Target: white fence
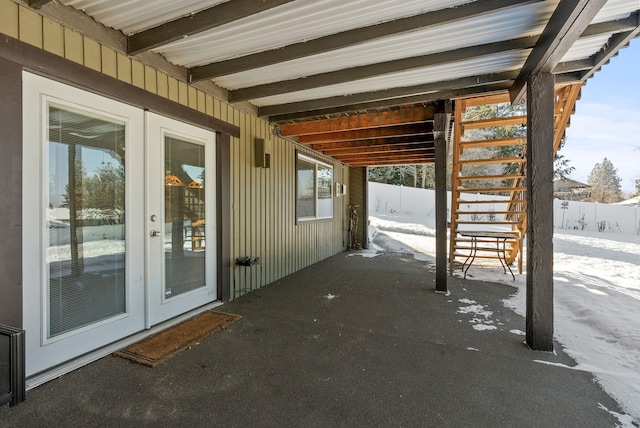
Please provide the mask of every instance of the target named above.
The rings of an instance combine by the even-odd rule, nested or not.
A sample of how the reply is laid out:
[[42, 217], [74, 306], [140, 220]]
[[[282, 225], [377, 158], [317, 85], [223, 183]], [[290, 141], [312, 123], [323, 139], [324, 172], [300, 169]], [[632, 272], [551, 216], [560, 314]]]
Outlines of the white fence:
[[596, 203], [554, 200], [554, 224], [556, 228], [606, 232], [618, 232], [626, 234], [640, 234], [640, 207], [635, 207]]
[[[616, 232], [628, 234], [640, 234], [640, 207], [632, 207], [616, 205], [580, 202], [569, 202], [563, 207], [562, 203], [567, 201], [554, 200], [554, 224], [556, 228], [573, 229], [591, 231]], [[369, 215], [384, 214], [397, 214], [420, 217], [431, 218], [435, 217], [435, 191], [430, 189], [423, 189], [370, 182], [368, 195]], [[473, 210], [473, 201], [482, 200], [497, 199], [496, 196], [476, 194], [464, 194], [464, 199], [470, 202], [466, 210]], [[504, 211], [505, 206], [501, 204], [483, 204], [483, 211]], [[450, 213], [450, 194], [448, 191], [447, 200], [447, 212]]]

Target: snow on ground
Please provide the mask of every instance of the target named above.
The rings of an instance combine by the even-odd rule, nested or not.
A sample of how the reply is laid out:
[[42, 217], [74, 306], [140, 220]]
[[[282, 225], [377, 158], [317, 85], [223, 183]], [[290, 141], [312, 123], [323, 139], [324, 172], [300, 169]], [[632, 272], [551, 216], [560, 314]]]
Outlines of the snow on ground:
[[[554, 236], [554, 312], [555, 336], [565, 350], [577, 363], [576, 367], [566, 368], [592, 372], [600, 384], [638, 424], [640, 420], [640, 235], [556, 229]], [[381, 231], [385, 232], [376, 237], [376, 242], [382, 242], [384, 247], [396, 252], [414, 253], [416, 259], [435, 263], [435, 232], [432, 219], [390, 214], [377, 216], [370, 218], [370, 237]], [[516, 287], [518, 291], [503, 304], [521, 315], [525, 315], [526, 276], [518, 274], [514, 266], [515, 282], [509, 274], [504, 274], [501, 266], [484, 261], [474, 263], [467, 275], [475, 280], [501, 282]], [[487, 315], [480, 303], [470, 301], [460, 310], [476, 314], [479, 321], [473, 326], [477, 330], [492, 330]], [[630, 419], [622, 416], [618, 419], [625, 426], [632, 426]]]

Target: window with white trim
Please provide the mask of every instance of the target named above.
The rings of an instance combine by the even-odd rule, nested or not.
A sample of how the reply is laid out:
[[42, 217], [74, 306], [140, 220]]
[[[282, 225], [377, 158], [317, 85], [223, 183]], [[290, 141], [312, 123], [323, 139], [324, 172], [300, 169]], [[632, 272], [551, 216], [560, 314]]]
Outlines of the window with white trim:
[[330, 165], [299, 153], [297, 153], [296, 164], [296, 177], [297, 181], [296, 198], [296, 218], [300, 221], [330, 218], [333, 218], [333, 167]]

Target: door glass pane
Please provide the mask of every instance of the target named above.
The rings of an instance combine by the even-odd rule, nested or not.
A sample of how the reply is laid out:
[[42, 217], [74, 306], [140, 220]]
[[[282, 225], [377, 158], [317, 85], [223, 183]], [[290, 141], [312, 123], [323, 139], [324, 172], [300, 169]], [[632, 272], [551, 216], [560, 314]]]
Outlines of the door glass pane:
[[124, 123], [58, 106], [50, 105], [48, 111], [48, 192], [46, 212], [48, 235], [47, 253], [49, 326], [48, 337], [52, 337], [125, 312], [125, 127]]
[[165, 141], [165, 216], [164, 239], [165, 267], [165, 284], [164, 295], [167, 299], [198, 288], [205, 286], [205, 253], [206, 249], [205, 236], [205, 173], [204, 162], [205, 146], [166, 136]]

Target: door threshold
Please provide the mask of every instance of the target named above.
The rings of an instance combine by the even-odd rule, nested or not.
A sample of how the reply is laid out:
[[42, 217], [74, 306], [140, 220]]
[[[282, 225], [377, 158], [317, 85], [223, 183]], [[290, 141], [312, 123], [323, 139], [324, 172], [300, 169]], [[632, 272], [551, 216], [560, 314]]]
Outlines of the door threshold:
[[148, 329], [132, 335], [74, 359], [44, 371], [31, 376], [26, 379], [26, 391], [30, 390], [43, 384], [91, 363], [144, 338], [177, 324], [202, 312], [221, 306], [224, 303], [220, 301], [215, 301], [173, 318]]

